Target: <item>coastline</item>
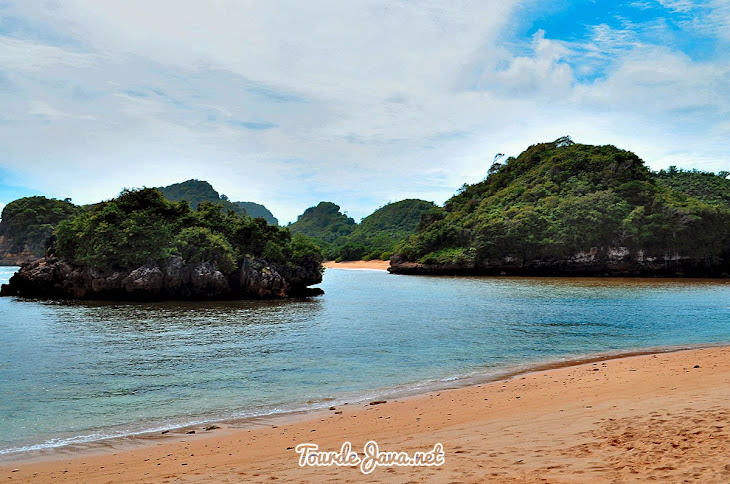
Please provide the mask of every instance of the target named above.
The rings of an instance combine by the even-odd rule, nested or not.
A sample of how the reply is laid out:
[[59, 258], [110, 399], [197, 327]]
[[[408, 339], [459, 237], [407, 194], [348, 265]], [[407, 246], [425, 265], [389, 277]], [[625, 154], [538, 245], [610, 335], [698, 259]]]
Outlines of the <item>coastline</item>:
[[337, 269], [360, 270], [379, 270], [386, 271], [390, 265], [390, 261], [375, 260], [365, 261], [359, 260], [361, 261], [341, 261], [343, 262], [326, 261], [321, 264], [327, 269]]
[[[671, 433], [689, 426], [702, 427], [698, 435], [715, 437], [696, 445], [680, 445], [687, 456], [677, 460], [709, 468], [720, 483], [730, 478], [730, 468], [714, 467], [716, 452], [706, 447], [712, 444], [730, 453], [729, 429], [720, 427], [730, 419], [730, 347], [723, 346], [632, 356], [596, 356], [546, 369], [533, 368], [496, 381], [399, 398], [373, 407], [366, 403], [339, 405], [334, 409], [220, 424], [224, 429], [207, 432], [196, 426], [196, 434], [186, 434], [187, 428], [171, 432], [167, 436], [117, 439], [99, 445], [61, 450], [44, 455], [9, 456], [0, 462], [0, 473], [11, 482], [41, 482], [82, 479], [88, 482], [157, 480], [173, 475], [196, 481], [231, 479], [267, 480], [271, 477], [294, 481], [332, 478], [361, 480], [364, 476], [356, 469], [343, 467], [299, 468], [294, 450], [286, 448], [307, 442], [318, 443], [323, 450], [337, 451], [345, 440], [351, 441], [355, 451], [361, 452], [366, 440], [376, 440], [382, 448], [394, 451], [428, 450], [438, 441], [444, 444], [446, 463], [440, 468], [378, 468], [370, 478], [400, 482], [407, 477], [450, 480], [488, 479], [498, 482], [538, 478], [563, 479], [567, 482], [581, 482], [579, 475], [598, 482], [634, 475], [611, 470], [607, 462], [602, 471], [587, 469], [587, 462], [613, 455], [609, 437], [624, 438], [625, 429], [643, 422], [649, 435], [628, 443], [636, 449], [661, 445], [645, 442], [650, 438], [664, 443], [683, 438], [692, 440], [695, 434], [675, 436]], [[687, 470], [675, 464], [638, 470], [665, 480]], [[658, 460], [672, 457], [672, 448], [652, 458]], [[566, 463], [545, 466], [557, 459]], [[518, 437], [538, 433], [526, 440]]]

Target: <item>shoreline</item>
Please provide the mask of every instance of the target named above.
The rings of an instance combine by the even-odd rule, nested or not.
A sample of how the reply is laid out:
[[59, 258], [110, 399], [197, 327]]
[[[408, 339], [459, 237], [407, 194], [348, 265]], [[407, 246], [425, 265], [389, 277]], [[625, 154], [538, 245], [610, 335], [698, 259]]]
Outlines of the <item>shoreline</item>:
[[441, 379], [433, 379], [406, 383], [392, 387], [379, 388], [361, 391], [354, 395], [329, 397], [317, 402], [301, 402], [293, 404], [297, 406], [314, 405], [308, 408], [298, 408], [284, 411], [258, 414], [244, 417], [210, 418], [200, 417], [190, 422], [179, 425], [166, 425], [162, 423], [150, 429], [137, 430], [86, 440], [81, 440], [88, 435], [74, 435], [66, 439], [75, 441], [58, 445], [32, 444], [29, 449], [0, 454], [0, 467], [7, 462], [54, 460], [57, 455], [64, 455], [70, 452], [92, 453], [122, 443], [145, 446], [145, 442], [172, 438], [176, 435], [187, 435], [186, 432], [210, 426], [220, 428], [256, 428], [261, 421], [274, 422], [280, 421], [285, 422], [307, 420], [333, 405], [339, 405], [346, 401], [345, 405], [362, 405], [374, 400], [389, 399], [407, 399], [423, 397], [436, 392], [462, 389], [506, 381], [534, 373], [549, 371], [589, 364], [650, 355], [668, 354], [714, 348], [727, 348], [730, 352], [730, 344], [722, 343], [702, 344], [644, 348], [601, 352], [509, 366], [490, 372], [483, 370]]
[[365, 270], [370, 270], [387, 271], [388, 267], [390, 267], [390, 261], [373, 260], [367, 261], [359, 260], [361, 261], [344, 261], [340, 262], [330, 261], [326, 261], [321, 264], [327, 269]]
[[[336, 417], [333, 411], [322, 408], [305, 411], [235, 420], [209, 422], [205, 425], [218, 425], [222, 428], [210, 432], [202, 431], [200, 424], [170, 430], [164, 435], [148, 433], [134, 436], [120, 437], [84, 444], [73, 445], [39, 451], [9, 454], [0, 458], [0, 474], [6, 474], [12, 482], [26, 474], [20, 474], [25, 469], [32, 470], [38, 466], [51, 472], [57, 467], [65, 467], [69, 463], [94, 460], [110, 461], [119, 456], [127, 456], [155, 449], [190, 445], [194, 442], [207, 446], [206, 441], [239, 437], [252, 433], [269, 433], [281, 426], [315, 427]], [[730, 361], [730, 345], [694, 345], [681, 347], [659, 348], [613, 354], [587, 355], [581, 358], [531, 365], [525, 368], [509, 370], [498, 376], [468, 377], [451, 381], [444, 381], [442, 387], [423, 390], [411, 395], [388, 395], [389, 404], [369, 406], [367, 400], [336, 406], [337, 410], [362, 413], [351, 417], [365, 417], [364, 412], [376, 409], [388, 408], [390, 403], [419, 406], [443, 393], [473, 393], [484, 387], [495, 388], [520, 380], [542, 378], [562, 372], [574, 372], [582, 368], [618, 364], [623, 365], [638, 359], [654, 359], [659, 358], [678, 359], [678, 355], [700, 355], [704, 352], [719, 353]], [[310, 468], [300, 469], [293, 460], [290, 471], [295, 472], [299, 470], [304, 473], [319, 472], [323, 475], [336, 472], [336, 468]], [[725, 383], [729, 381], [730, 368], [725, 373]], [[191, 430], [197, 430], [196, 435], [186, 433]], [[21, 469], [13, 474], [11, 467]], [[397, 469], [400, 475], [407, 469]], [[338, 446], [327, 450], [338, 450]], [[727, 393], [728, 384], [723, 390]], [[265, 438], [274, 438], [273, 434]]]

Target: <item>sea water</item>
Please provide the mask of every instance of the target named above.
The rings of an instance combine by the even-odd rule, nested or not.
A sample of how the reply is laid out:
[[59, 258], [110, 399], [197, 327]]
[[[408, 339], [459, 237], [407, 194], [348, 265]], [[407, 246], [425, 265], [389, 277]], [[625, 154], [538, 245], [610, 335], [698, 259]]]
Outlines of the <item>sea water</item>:
[[[274, 301], [123, 303], [26, 300], [0, 297], [0, 458], [29, 451], [214, 421], [298, 411], [382, 396], [416, 392], [468, 378], [494, 377], [534, 365], [600, 353], [730, 343], [730, 281], [599, 279], [428, 277], [390, 275], [382, 271], [327, 270], [321, 285], [326, 295], [317, 298]], [[0, 282], [5, 282], [17, 268], [0, 268]]]

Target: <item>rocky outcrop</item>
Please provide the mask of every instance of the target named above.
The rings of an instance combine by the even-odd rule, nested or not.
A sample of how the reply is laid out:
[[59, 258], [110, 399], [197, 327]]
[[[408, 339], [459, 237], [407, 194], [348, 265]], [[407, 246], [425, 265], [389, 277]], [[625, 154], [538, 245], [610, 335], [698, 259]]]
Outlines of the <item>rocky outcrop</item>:
[[261, 259], [245, 259], [240, 268], [231, 274], [224, 274], [209, 262], [187, 264], [178, 256], [171, 257], [162, 263], [151, 262], [130, 271], [101, 271], [92, 267], [76, 266], [52, 256], [24, 264], [21, 268], [0, 291], [0, 295], [39, 298], [99, 299], [114, 300], [215, 299], [300, 297], [322, 294], [321, 289], [307, 287], [321, 282], [322, 277], [319, 264], [313, 260], [302, 265], [286, 264], [270, 264]]
[[728, 277], [730, 268], [709, 261], [676, 254], [665, 254], [661, 256], [646, 256], [642, 250], [633, 252], [624, 246], [606, 249], [594, 248], [563, 259], [544, 258], [540, 259], [518, 259], [509, 257], [499, 260], [488, 260], [478, 263], [426, 264], [404, 260], [397, 254], [392, 258], [388, 272], [395, 274], [434, 275], [541, 276], [559, 277], [564, 276], [666, 277]]
[[240, 286], [243, 292], [255, 297], [284, 297], [289, 289], [287, 281], [274, 269], [251, 259], [244, 259], [240, 273]]

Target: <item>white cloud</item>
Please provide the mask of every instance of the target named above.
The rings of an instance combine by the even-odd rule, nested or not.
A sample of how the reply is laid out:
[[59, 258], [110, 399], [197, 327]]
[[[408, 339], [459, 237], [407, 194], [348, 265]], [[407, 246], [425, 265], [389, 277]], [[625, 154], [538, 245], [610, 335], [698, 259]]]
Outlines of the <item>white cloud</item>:
[[67, 119], [95, 120], [94, 116], [88, 115], [82, 115], [65, 112], [57, 109], [42, 101], [32, 101], [30, 104], [28, 113], [32, 116], [37, 116], [49, 120], [57, 121]]
[[691, 11], [697, 7], [697, 3], [692, 0], [657, 0], [661, 5], [666, 8], [672, 10], [676, 12], [686, 13]]
[[[667, 46], [646, 41], [646, 31], [661, 32], [662, 22], [613, 28], [602, 22], [593, 27], [590, 39], [565, 41], [549, 38], [541, 31], [521, 44], [513, 39], [517, 1], [450, 2], [320, 1], [315, 2], [169, 1], [50, 0], [42, 3], [22, 2], [5, 7], [8, 13], [54, 27], [75, 41], [61, 47], [29, 37], [0, 37], [0, 102], [5, 107], [0, 116], [0, 167], [14, 172], [22, 183], [54, 196], [88, 202], [113, 196], [124, 186], [161, 185], [195, 177], [205, 179], [232, 198], [263, 202], [283, 221], [292, 220], [308, 206], [324, 199], [336, 202], [358, 219], [389, 200], [418, 196], [441, 203], [463, 183], [482, 179], [496, 151], [515, 155], [530, 144], [570, 134], [578, 141], [615, 144], [636, 151], [656, 168], [670, 164], [718, 170], [728, 165], [728, 154], [723, 151], [728, 133], [728, 59], [698, 61]], [[709, 32], [722, 22], [723, 9], [704, 9], [701, 21]], [[682, 12], [683, 1], [665, 5]]]
[[86, 68], [93, 67], [100, 59], [95, 55], [76, 53], [59, 47], [46, 45], [31, 41], [14, 39], [0, 36], [0, 64], [3, 70], [18, 72], [38, 72], [48, 69], [60, 67], [67, 67]]
[[571, 67], [563, 61], [570, 53], [563, 43], [549, 40], [545, 38], [545, 31], [539, 30], [533, 37], [531, 56], [521, 56], [511, 59], [507, 68], [490, 70], [484, 73], [480, 84], [483, 89], [495, 89], [501, 92], [506, 92], [521, 95], [546, 95], [550, 97], [561, 96], [570, 89], [574, 79]]

